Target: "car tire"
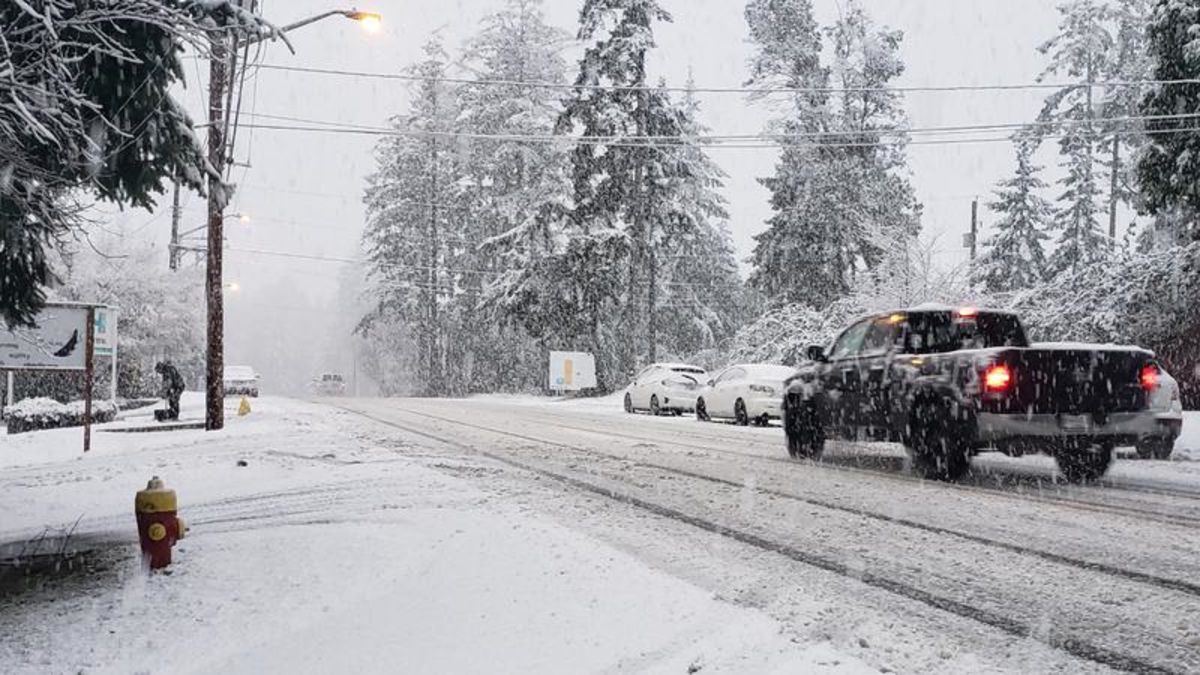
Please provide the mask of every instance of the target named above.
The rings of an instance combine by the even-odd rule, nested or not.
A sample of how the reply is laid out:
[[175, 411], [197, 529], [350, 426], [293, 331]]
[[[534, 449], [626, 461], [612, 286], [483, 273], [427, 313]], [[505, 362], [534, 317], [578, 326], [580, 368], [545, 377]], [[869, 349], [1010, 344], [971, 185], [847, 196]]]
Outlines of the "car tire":
[[632, 402], [631, 395], [627, 393], [624, 397], [624, 412], [631, 414], [635, 412]]
[[695, 408], [695, 412], [697, 420], [706, 422], [711, 420], [707, 412], [705, 400], [703, 398], [699, 398], [696, 403]]
[[1174, 440], [1158, 439], [1144, 439], [1136, 445], [1138, 457], [1142, 459], [1169, 460], [1173, 454], [1174, 446]]
[[785, 434], [789, 456], [795, 459], [805, 459], [818, 460], [823, 452], [825, 443], [825, 435], [823, 427], [820, 423], [814, 403], [806, 401], [800, 404], [800, 408], [793, 410], [785, 410], [784, 419]]
[[1068, 482], [1075, 483], [1092, 482], [1102, 477], [1110, 466], [1112, 460], [1114, 447], [1112, 443], [1069, 443], [1057, 445], [1054, 449], [1054, 457], [1061, 473]]
[[659, 403], [657, 395], [652, 395], [650, 402], [650, 414], [653, 416], [662, 416], [662, 410]]
[[924, 479], [952, 482], [961, 478], [970, 470], [970, 452], [961, 429], [950, 408], [945, 403], [929, 401], [920, 403], [911, 412], [906, 444], [914, 474]]
[[738, 399], [735, 403], [735, 407], [734, 411], [735, 415], [735, 423], [739, 426], [748, 426], [750, 421], [744, 401], [742, 399]]

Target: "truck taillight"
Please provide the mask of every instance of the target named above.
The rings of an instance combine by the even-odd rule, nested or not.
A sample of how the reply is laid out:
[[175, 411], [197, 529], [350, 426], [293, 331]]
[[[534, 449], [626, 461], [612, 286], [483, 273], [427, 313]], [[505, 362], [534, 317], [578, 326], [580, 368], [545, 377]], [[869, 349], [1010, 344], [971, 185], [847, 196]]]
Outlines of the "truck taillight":
[[1159, 386], [1160, 378], [1160, 373], [1158, 367], [1150, 363], [1142, 368], [1139, 375], [1139, 380], [1143, 389], [1148, 392], [1152, 391]]
[[983, 382], [985, 391], [994, 393], [1007, 391], [1011, 385], [1012, 381], [1012, 373], [1008, 366], [1001, 364], [995, 364], [988, 367], [984, 373]]

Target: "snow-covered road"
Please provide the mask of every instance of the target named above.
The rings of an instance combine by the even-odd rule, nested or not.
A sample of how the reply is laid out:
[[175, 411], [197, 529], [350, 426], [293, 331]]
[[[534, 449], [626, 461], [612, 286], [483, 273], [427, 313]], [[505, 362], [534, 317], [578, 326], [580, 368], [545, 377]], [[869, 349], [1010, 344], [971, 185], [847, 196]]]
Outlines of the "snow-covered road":
[[[76, 525], [80, 536], [106, 534], [120, 544], [92, 576], [50, 581], [41, 589], [0, 600], [0, 662], [16, 671], [259, 671], [558, 672], [569, 671], [682, 672], [969, 672], [1096, 671], [1195, 672], [1200, 670], [1200, 462], [1118, 462], [1104, 486], [1063, 486], [1042, 458], [977, 458], [971, 479], [955, 486], [916, 481], [906, 473], [901, 452], [887, 445], [837, 445], [820, 465], [787, 461], [779, 431], [620, 414], [612, 401], [557, 403], [519, 399], [339, 401], [327, 405], [266, 401], [224, 433], [177, 432], [116, 440], [106, 433], [88, 458], [47, 446], [57, 431], [0, 441], [0, 545], [49, 527]], [[177, 490], [195, 530], [181, 545], [173, 574], [146, 577], [135, 565], [129, 502], [149, 473], [163, 473]]]

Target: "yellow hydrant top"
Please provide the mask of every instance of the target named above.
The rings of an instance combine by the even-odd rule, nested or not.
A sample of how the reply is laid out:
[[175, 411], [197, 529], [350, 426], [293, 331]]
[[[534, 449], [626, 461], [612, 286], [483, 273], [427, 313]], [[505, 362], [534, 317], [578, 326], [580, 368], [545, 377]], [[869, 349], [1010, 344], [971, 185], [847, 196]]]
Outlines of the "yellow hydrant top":
[[155, 475], [147, 484], [146, 489], [138, 492], [135, 498], [135, 512], [146, 513], [172, 512], [177, 510], [177, 499], [175, 491], [165, 488], [162, 480]]

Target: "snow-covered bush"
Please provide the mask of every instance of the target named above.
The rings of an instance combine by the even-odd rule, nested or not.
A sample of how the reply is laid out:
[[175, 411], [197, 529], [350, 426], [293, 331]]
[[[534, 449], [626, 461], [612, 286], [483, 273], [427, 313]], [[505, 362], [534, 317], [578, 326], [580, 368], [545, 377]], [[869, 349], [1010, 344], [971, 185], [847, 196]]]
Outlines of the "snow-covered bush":
[[[7, 424], [8, 433], [13, 434], [37, 430], [60, 428], [83, 425], [85, 416], [85, 403], [79, 400], [65, 405], [48, 397], [26, 399], [4, 409], [4, 417]], [[92, 423], [102, 423], [114, 421], [119, 408], [111, 401], [93, 401], [92, 406]]]

